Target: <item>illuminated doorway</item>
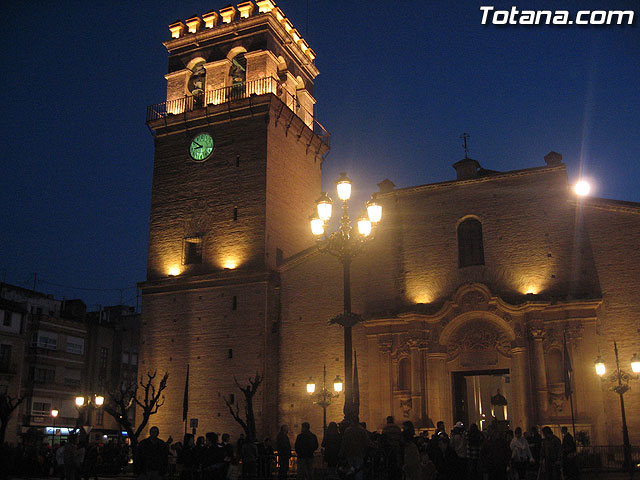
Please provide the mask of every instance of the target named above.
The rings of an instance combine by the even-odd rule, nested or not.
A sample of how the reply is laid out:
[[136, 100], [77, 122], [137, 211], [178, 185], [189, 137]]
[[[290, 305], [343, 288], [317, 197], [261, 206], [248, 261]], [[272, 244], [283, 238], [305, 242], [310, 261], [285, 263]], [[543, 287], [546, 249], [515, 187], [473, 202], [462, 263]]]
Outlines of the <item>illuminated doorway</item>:
[[509, 370], [505, 369], [492, 370], [452, 372], [454, 422], [462, 421], [468, 429], [469, 424], [476, 423], [481, 430], [486, 430], [494, 422], [504, 426], [508, 425], [510, 417], [509, 407], [511, 403], [511, 388]]

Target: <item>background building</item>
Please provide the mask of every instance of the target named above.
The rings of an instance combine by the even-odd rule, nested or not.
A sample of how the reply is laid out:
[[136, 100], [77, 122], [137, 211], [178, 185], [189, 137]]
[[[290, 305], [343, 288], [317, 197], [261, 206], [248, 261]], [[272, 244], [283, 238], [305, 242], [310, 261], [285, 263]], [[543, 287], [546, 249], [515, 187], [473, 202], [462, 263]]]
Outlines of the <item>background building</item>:
[[[98, 312], [87, 314], [85, 304], [80, 300], [61, 301], [43, 293], [4, 283], [0, 287], [0, 303], [3, 322], [0, 328], [0, 388], [14, 398], [21, 397], [25, 399], [12, 416], [6, 434], [6, 441], [15, 442], [25, 435], [30, 435], [34, 438], [56, 443], [81, 424], [90, 430], [91, 440], [105, 441], [104, 435], [118, 439], [121, 433], [114, 420], [93, 404], [86, 405], [80, 412], [75, 402], [76, 395], [93, 399], [95, 395], [105, 395], [107, 386], [124, 378], [136, 378], [136, 372], [139, 316], [131, 306], [108, 307]], [[53, 409], [58, 411], [57, 417], [52, 416]], [[92, 320], [102, 317], [102, 322]]]
[[[278, 422], [297, 427], [307, 420], [319, 431], [322, 413], [305, 394], [305, 383], [311, 374], [317, 379], [326, 363], [329, 377], [344, 373], [342, 329], [326, 322], [342, 311], [342, 270], [337, 262], [317, 251], [307, 220], [320, 193], [320, 173], [329, 138], [313, 116], [312, 82], [318, 72], [313, 63], [315, 55], [281, 11], [268, 0], [232, 6], [170, 25], [167, 101], [148, 108], [147, 121], [156, 136], [147, 279], [142, 288], [141, 371], [170, 371], [165, 405], [154, 419], [162, 431], [175, 437], [183, 431], [182, 410], [185, 371], [190, 364], [190, 417], [199, 419], [202, 430], [240, 432], [226, 410], [223, 397], [235, 392], [234, 376], [242, 383], [257, 371], [265, 376], [256, 404], [261, 433], [274, 436]], [[612, 340], [617, 339], [625, 366], [637, 347], [640, 264], [640, 204], [599, 199], [580, 200], [571, 192], [561, 155], [551, 151], [536, 167], [504, 173], [486, 169], [469, 157], [453, 164], [457, 177], [449, 182], [398, 189], [388, 180], [381, 183], [377, 197], [384, 206], [383, 219], [369, 250], [353, 263], [353, 309], [367, 318], [354, 329], [354, 345], [358, 355], [361, 419], [375, 430], [389, 413], [427, 428], [438, 420], [479, 423], [506, 418], [514, 426], [569, 424], [570, 407], [564, 395], [564, 338], [573, 367], [575, 424], [598, 444], [620, 444], [617, 400], [594, 375], [593, 362], [599, 351], [612, 366]], [[629, 416], [632, 440], [640, 438], [640, 417]], [[341, 400], [327, 410], [331, 421], [343, 418]], [[627, 397], [630, 412], [639, 405], [640, 396], [632, 391]]]

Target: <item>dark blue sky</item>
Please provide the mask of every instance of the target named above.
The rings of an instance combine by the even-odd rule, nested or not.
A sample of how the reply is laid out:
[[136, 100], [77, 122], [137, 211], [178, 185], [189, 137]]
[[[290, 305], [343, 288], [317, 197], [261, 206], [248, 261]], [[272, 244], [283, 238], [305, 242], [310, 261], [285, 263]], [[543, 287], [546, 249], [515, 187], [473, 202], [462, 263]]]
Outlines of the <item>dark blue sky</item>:
[[[509, 170], [544, 165], [543, 156], [553, 149], [563, 154], [572, 181], [578, 177], [581, 165], [585, 176], [593, 180], [596, 196], [640, 202], [640, 6], [637, 1], [519, 2], [517, 8], [633, 9], [637, 17], [633, 26], [583, 27], [482, 26], [479, 6], [488, 2], [309, 1], [309, 31], [307, 35], [305, 0], [276, 2], [316, 52], [320, 74], [316, 80], [317, 117], [332, 134], [332, 149], [325, 164], [325, 189], [329, 189], [340, 171], [347, 170], [361, 199], [376, 189], [375, 184], [387, 177], [400, 187], [454, 179], [453, 163], [463, 157], [459, 135], [470, 132], [470, 155], [488, 169]], [[120, 301], [135, 304], [135, 282], [144, 280], [154, 142], [144, 122], [146, 105], [164, 101], [167, 54], [161, 42], [169, 38], [168, 23], [225, 6], [227, 2], [165, 1], [150, 2], [11, 2], [0, 18], [2, 63], [0, 86], [2, 105], [0, 144], [2, 171], [0, 178], [0, 280], [32, 288], [34, 271], [38, 274], [37, 289], [64, 298], [83, 298], [91, 308]], [[510, 8], [514, 2], [499, 2], [495, 8]], [[68, 286], [112, 290], [97, 291], [73, 289]]]

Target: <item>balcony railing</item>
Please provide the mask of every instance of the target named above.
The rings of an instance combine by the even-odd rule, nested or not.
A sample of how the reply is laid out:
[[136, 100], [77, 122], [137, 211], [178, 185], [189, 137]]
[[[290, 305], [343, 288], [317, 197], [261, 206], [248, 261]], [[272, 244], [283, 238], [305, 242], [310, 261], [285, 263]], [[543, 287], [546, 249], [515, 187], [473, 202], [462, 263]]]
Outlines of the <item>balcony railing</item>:
[[283, 101], [287, 107], [298, 115], [308, 127], [328, 145], [330, 137], [329, 133], [314, 117], [312, 113], [302, 106], [296, 96], [287, 91], [283, 84], [272, 76], [259, 79], [205, 92], [199, 95], [187, 96], [153, 105], [147, 107], [146, 119], [147, 123], [155, 120], [204, 108], [208, 106], [213, 106], [261, 95], [268, 94], [273, 94]]

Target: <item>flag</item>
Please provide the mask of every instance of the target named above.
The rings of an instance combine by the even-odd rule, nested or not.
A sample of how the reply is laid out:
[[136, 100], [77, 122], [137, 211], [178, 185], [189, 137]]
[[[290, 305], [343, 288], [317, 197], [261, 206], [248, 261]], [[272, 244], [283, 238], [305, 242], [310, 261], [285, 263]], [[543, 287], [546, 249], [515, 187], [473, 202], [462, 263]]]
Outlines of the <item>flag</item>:
[[188, 400], [189, 378], [189, 363], [187, 366], [187, 370], [185, 386], [183, 402], [183, 422], [187, 420], [188, 412]]
[[572, 372], [572, 368], [570, 359], [567, 347], [566, 339], [566, 335], [563, 331], [563, 372], [564, 376], [565, 396], [568, 400], [572, 393], [571, 380]]

